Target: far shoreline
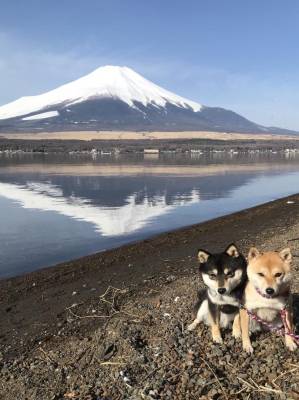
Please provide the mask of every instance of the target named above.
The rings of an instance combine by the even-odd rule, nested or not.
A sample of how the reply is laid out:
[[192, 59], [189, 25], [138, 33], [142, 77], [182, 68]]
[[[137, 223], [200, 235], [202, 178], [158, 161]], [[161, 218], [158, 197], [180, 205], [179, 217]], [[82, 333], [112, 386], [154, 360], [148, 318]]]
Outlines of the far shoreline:
[[299, 135], [260, 134], [229, 132], [203, 131], [108, 131], [102, 130], [104, 131], [75, 131], [25, 132], [0, 132], [0, 139], [23, 140], [71, 140], [90, 141], [95, 140], [104, 141], [109, 140], [124, 141], [128, 140], [133, 141], [158, 140], [177, 140], [179, 141], [199, 139], [229, 141], [235, 140], [239, 141], [250, 140], [266, 141], [270, 140], [277, 141], [299, 141]]
[[267, 134], [263, 135], [257, 134], [213, 132], [127, 132], [94, 132], [90, 131], [80, 132], [66, 132], [6, 133], [0, 131], [0, 153], [15, 154], [56, 154], [87, 155], [91, 157], [106, 156], [113, 156], [117, 157], [121, 154], [143, 154], [147, 157], [156, 157], [160, 154], [168, 155], [179, 154], [189, 154], [198, 158], [202, 153], [221, 152], [226, 152], [234, 154], [240, 152], [248, 153], [253, 152], [265, 152], [272, 153], [294, 151], [299, 152], [299, 135], [292, 136]]

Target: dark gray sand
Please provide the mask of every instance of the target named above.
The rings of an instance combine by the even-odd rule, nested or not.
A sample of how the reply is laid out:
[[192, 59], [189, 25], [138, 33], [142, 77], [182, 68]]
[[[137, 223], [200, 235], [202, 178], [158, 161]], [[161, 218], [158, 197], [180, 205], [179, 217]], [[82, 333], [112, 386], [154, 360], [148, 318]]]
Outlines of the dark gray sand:
[[[224, 332], [224, 345], [212, 344], [209, 329], [201, 325], [195, 332], [187, 332], [186, 328], [192, 319], [192, 308], [197, 290], [202, 284], [197, 274], [196, 250], [200, 247], [213, 251], [222, 250], [229, 242], [235, 242], [245, 254], [252, 244], [263, 250], [280, 249], [290, 245], [294, 255], [294, 271], [293, 292], [299, 292], [299, 194], [221, 218], [158, 236], [152, 239], [81, 259], [12, 279], [0, 281], [0, 398], [9, 400], [26, 399], [48, 400], [53, 399], [263, 399], [299, 399], [299, 350], [292, 353], [285, 349], [282, 338], [270, 332], [258, 334], [253, 338], [254, 354], [249, 356], [242, 351], [240, 342], [233, 339], [230, 331]], [[296, 295], [297, 318], [299, 301]]]

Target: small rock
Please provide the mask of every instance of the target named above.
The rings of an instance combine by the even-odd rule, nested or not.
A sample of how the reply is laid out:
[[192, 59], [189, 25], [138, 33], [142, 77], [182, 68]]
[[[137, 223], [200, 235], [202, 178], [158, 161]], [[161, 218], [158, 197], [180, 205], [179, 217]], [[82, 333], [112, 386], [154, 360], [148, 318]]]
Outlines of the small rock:
[[173, 275], [169, 275], [166, 279], [166, 282], [171, 283], [169, 282], [173, 282], [176, 278], [177, 277]]

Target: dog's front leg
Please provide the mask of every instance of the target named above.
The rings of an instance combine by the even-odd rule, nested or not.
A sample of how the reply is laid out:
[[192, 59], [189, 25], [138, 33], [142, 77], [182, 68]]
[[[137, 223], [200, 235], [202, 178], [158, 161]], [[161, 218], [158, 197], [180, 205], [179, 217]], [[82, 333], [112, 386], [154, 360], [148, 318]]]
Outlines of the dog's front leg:
[[233, 337], [237, 339], [241, 337], [240, 317], [239, 311], [235, 316], [233, 323], [232, 332]]
[[190, 331], [194, 330], [198, 325], [200, 322], [200, 320], [196, 317], [192, 323], [187, 326], [187, 330]]
[[[286, 332], [293, 332], [294, 330], [292, 319], [292, 314], [290, 310], [286, 310], [284, 323], [284, 327]], [[286, 346], [290, 351], [295, 351], [297, 347], [297, 345], [294, 340], [291, 336], [286, 334], [285, 336], [285, 340]]]
[[223, 343], [220, 330], [220, 312], [219, 307], [211, 302], [209, 302], [209, 319], [211, 328], [212, 338], [214, 342], [219, 343]]
[[242, 309], [240, 311], [240, 322], [242, 338], [243, 349], [248, 353], [252, 353], [253, 352], [253, 348], [251, 344], [249, 333], [249, 315], [248, 315], [246, 310]]
[[207, 304], [207, 300], [205, 300], [200, 303], [199, 301], [195, 306], [195, 311], [195, 315], [196, 314], [194, 321], [190, 324], [188, 325], [187, 330], [190, 331], [194, 330], [198, 325], [204, 318], [207, 314], [208, 305]]

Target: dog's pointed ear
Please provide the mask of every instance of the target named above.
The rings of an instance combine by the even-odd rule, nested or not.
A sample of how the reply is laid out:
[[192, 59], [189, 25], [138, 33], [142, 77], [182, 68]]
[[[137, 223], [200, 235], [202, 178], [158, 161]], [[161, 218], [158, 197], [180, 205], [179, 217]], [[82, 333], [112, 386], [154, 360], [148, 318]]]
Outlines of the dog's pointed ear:
[[286, 248], [281, 251], [280, 251], [279, 255], [280, 257], [284, 262], [291, 263], [292, 259], [292, 256], [290, 248]]
[[200, 249], [198, 251], [198, 259], [201, 264], [206, 263], [204, 262], [208, 262], [207, 261], [210, 256], [210, 252], [209, 254], [207, 251]]
[[248, 255], [248, 259], [249, 261], [256, 258], [260, 255], [260, 253], [258, 249], [254, 247], [250, 248]]
[[239, 257], [240, 253], [238, 249], [237, 250], [237, 246], [233, 243], [232, 243], [225, 249], [225, 253], [228, 254], [228, 255], [236, 258], [237, 257]]

